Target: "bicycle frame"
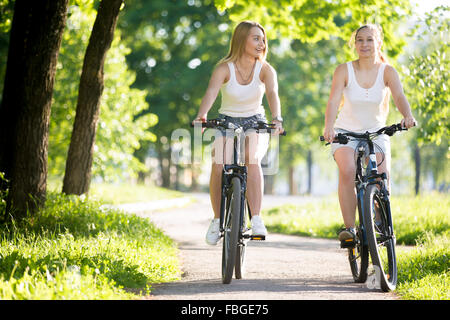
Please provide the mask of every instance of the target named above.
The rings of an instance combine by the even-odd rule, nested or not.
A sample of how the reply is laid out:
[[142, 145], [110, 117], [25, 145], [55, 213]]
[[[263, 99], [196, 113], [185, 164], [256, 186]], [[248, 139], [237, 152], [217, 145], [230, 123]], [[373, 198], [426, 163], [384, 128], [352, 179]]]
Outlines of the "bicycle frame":
[[[369, 133], [366, 133], [366, 137], [363, 141], [367, 142], [369, 149], [369, 160], [365, 172], [363, 172], [362, 163], [365, 151], [363, 146], [359, 147], [357, 161], [357, 167], [355, 179], [355, 185], [357, 192], [357, 196], [358, 210], [360, 210], [361, 218], [370, 213], [364, 212], [364, 208], [361, 204], [363, 203], [366, 189], [369, 184], [378, 184], [382, 193], [384, 201], [389, 202], [388, 192], [386, 188], [387, 184], [387, 177], [386, 173], [378, 173], [376, 156], [373, 142], [370, 138]], [[360, 219], [360, 224], [363, 236], [363, 244], [367, 246], [367, 238], [364, 223], [364, 219]], [[387, 208], [388, 217], [390, 225], [392, 225], [392, 221], [390, 208], [390, 204]], [[392, 236], [394, 230], [390, 230], [390, 235]], [[380, 177], [382, 181], [378, 180]]]
[[[243, 134], [243, 128], [234, 126], [224, 125], [224, 119], [214, 119], [203, 122], [201, 126], [204, 128], [215, 128], [219, 126], [226, 129], [233, 129], [235, 134], [234, 136], [233, 149], [234, 147], [233, 164], [224, 164], [222, 174], [221, 204], [220, 205], [220, 228], [221, 236], [223, 236], [224, 228], [225, 209], [228, 209], [229, 203], [224, 203], [230, 190], [231, 182], [234, 177], [238, 177], [241, 182], [241, 218], [241, 226], [243, 223], [243, 213], [245, 210], [246, 199], [245, 195], [247, 184], [247, 168], [244, 163], [240, 161], [240, 153], [241, 145], [240, 140]], [[260, 130], [275, 130], [275, 124], [269, 124], [258, 120], [256, 127], [252, 127], [260, 134]], [[249, 216], [251, 219], [251, 214], [249, 205], [247, 205]], [[248, 238], [253, 239], [251, 236], [244, 235], [245, 240]], [[286, 130], [279, 134], [281, 135], [286, 136]], [[191, 127], [195, 127], [194, 123], [191, 123]], [[253, 238], [255, 240], [263, 240], [261, 239]]]
[[[233, 156], [233, 163], [229, 165], [225, 164], [222, 173], [222, 185], [221, 196], [220, 219], [220, 231], [223, 236], [224, 229], [225, 209], [228, 207], [229, 203], [224, 203], [227, 198], [227, 194], [231, 187], [231, 182], [234, 177], [238, 177], [241, 181], [241, 210], [240, 225], [242, 226], [244, 217], [243, 216], [245, 205], [245, 195], [247, 180], [247, 168], [244, 164], [239, 162], [240, 158], [240, 137], [242, 133], [242, 128], [238, 128], [234, 130], [238, 135], [234, 135], [233, 147], [234, 151]], [[250, 210], [248, 206], [248, 212], [251, 217]]]

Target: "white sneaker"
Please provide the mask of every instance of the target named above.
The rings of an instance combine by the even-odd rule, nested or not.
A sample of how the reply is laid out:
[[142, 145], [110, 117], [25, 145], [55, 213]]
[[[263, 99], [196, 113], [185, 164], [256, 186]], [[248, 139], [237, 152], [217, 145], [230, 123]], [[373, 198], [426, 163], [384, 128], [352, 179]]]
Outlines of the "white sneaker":
[[262, 219], [261, 218], [259, 215], [255, 215], [257, 216], [253, 216], [251, 220], [252, 230], [252, 235], [266, 236], [267, 235], [267, 231]]
[[220, 239], [220, 219], [212, 219], [205, 238], [206, 243], [210, 245], [217, 245], [217, 244]]

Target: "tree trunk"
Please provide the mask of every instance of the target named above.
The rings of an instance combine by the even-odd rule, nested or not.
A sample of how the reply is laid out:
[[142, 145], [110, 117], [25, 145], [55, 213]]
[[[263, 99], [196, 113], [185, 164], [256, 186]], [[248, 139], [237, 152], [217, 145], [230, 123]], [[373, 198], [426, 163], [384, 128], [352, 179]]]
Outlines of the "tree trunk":
[[288, 174], [289, 176], [289, 191], [290, 195], [297, 195], [298, 191], [297, 185], [295, 177], [295, 167], [292, 165], [290, 165]]
[[[6, 177], [10, 182], [7, 203], [7, 210], [14, 217], [24, 217], [28, 211], [32, 214], [45, 203], [46, 191], [48, 136], [48, 131], [53, 89], [57, 60], [67, 15], [68, 0], [27, 1], [17, 0], [15, 4], [13, 20], [10, 35], [10, 41], [2, 102], [0, 108], [0, 171], [4, 172]], [[2, 189], [9, 187], [3, 184]]]
[[96, 131], [99, 116], [101, 95], [104, 87], [103, 79], [104, 73], [103, 68], [106, 54], [111, 45], [113, 38], [118, 16], [123, 0], [102, 0], [99, 6], [97, 15], [89, 41], [84, 60], [79, 89], [75, 121], [68, 153], [62, 191], [67, 194], [75, 194], [80, 195], [88, 192], [90, 184]]
[[[171, 164], [171, 155], [170, 148], [166, 145], [161, 142], [160, 142], [156, 144], [156, 151], [158, 155], [159, 164], [160, 168], [161, 180], [161, 185], [159, 186], [166, 188], [170, 188], [171, 186], [171, 174], [170, 170]], [[168, 150], [166, 149], [169, 148]]]
[[264, 194], [274, 194], [274, 179], [275, 175], [264, 175]]
[[418, 195], [420, 191], [420, 185], [421, 165], [420, 148], [416, 143], [414, 151], [415, 175], [415, 194]]
[[307, 159], [308, 181], [307, 194], [309, 194], [309, 196], [312, 192], [312, 164], [313, 166], [312, 151], [310, 150], [308, 150]]

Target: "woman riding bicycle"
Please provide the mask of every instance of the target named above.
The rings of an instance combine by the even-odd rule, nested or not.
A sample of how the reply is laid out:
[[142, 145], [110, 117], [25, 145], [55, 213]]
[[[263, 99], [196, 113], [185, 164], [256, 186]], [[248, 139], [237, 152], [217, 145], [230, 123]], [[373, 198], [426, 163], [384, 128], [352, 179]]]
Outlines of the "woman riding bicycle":
[[[266, 95], [276, 128], [275, 134], [283, 132], [280, 104], [276, 72], [265, 60], [267, 53], [267, 43], [266, 32], [260, 24], [250, 21], [242, 21], [234, 30], [228, 55], [220, 61], [213, 72], [207, 89], [194, 122], [206, 120], [208, 111], [210, 110], [220, 90], [222, 97], [222, 103], [219, 111], [220, 117], [231, 123], [242, 126], [245, 130], [251, 127], [252, 123], [259, 121], [266, 121], [264, 108], [262, 104], [263, 95]], [[269, 138], [267, 134], [261, 135], [250, 131], [246, 133], [245, 154], [245, 162], [248, 169], [247, 182], [247, 196], [252, 216], [252, 234], [265, 236], [267, 232], [260, 215], [263, 192], [263, 174], [261, 166], [262, 159], [267, 150]], [[214, 214], [214, 218], [211, 222], [206, 235], [206, 242], [211, 245], [216, 245], [220, 238], [219, 222], [220, 214], [221, 190], [223, 164], [232, 163], [233, 137], [226, 136], [226, 132], [221, 130], [223, 136], [214, 140], [212, 168], [210, 180], [210, 197]]]
[[[325, 115], [325, 126], [323, 135], [326, 141], [332, 143], [334, 138], [337, 133], [349, 131], [360, 133], [376, 131], [385, 126], [387, 116], [389, 109], [389, 88], [396, 106], [404, 118], [400, 121], [404, 127], [409, 128], [415, 125], [415, 120], [411, 112], [410, 106], [406, 98], [398, 75], [395, 69], [386, 63], [386, 60], [381, 50], [382, 44], [382, 30], [378, 25], [368, 24], [360, 27], [353, 33], [350, 44], [355, 46], [358, 59], [338, 66], [334, 72], [330, 94]], [[354, 186], [355, 170], [354, 152], [359, 141], [351, 141], [345, 145], [336, 143], [332, 144], [332, 152], [339, 170], [338, 195], [345, 228], [340, 231], [339, 236], [340, 241], [355, 239], [355, 218], [357, 202]], [[374, 141], [385, 155], [385, 160], [381, 161], [383, 153], [377, 152], [377, 163], [382, 162], [379, 168], [380, 173], [386, 172], [389, 182], [390, 160], [390, 141], [388, 136], [384, 134], [377, 137]], [[338, 114], [338, 111], [343, 96], [343, 105]]]

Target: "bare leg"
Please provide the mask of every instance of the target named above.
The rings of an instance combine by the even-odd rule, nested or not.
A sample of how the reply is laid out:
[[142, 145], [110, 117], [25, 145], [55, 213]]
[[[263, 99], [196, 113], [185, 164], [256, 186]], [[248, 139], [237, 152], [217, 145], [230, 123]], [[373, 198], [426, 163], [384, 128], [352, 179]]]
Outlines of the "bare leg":
[[354, 181], [356, 170], [354, 159], [354, 149], [346, 147], [342, 147], [335, 151], [334, 157], [339, 169], [339, 178], [338, 191], [339, 201], [344, 222], [346, 228], [355, 228], [355, 218], [357, 202]]
[[264, 189], [264, 181], [263, 172], [261, 167], [262, 153], [258, 151], [261, 146], [258, 144], [264, 143], [264, 138], [255, 133], [250, 133], [246, 138], [245, 149], [245, 162], [247, 166], [247, 199], [249, 203], [250, 209], [252, 216], [260, 215], [261, 209], [262, 200]]
[[248, 164], [247, 185], [247, 198], [249, 203], [250, 209], [252, 216], [259, 215], [261, 210], [261, 206], [263, 194], [264, 186], [263, 174], [261, 166], [257, 164]]
[[221, 186], [222, 188], [222, 173], [223, 169], [224, 159], [228, 161], [225, 163], [231, 163], [233, 146], [233, 139], [226, 139], [226, 148], [224, 148], [225, 138], [223, 137], [221, 138], [217, 138], [214, 142], [214, 147], [212, 151], [212, 164], [210, 180], [210, 199], [214, 214], [214, 218], [220, 218]]
[[220, 213], [221, 191], [222, 175], [223, 165], [221, 164], [217, 164], [213, 163], [212, 166], [211, 170], [210, 183], [210, 199], [214, 214], [214, 218], [220, 218]]
[[[390, 155], [386, 154], [384, 160], [378, 168], [378, 173], [386, 173], [388, 182], [386, 187], [390, 193]], [[377, 163], [380, 163], [382, 159], [382, 154], [380, 153], [376, 153], [377, 161]]]

